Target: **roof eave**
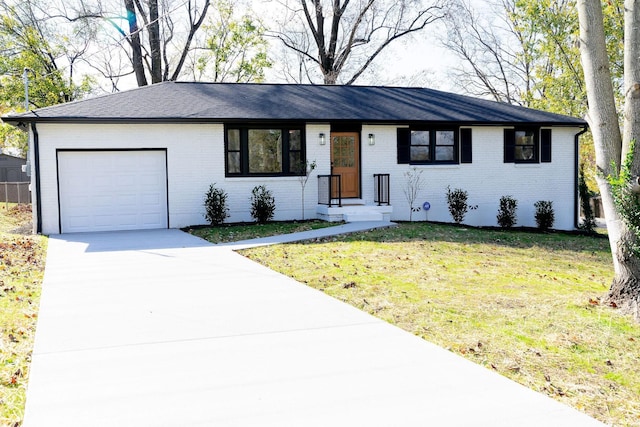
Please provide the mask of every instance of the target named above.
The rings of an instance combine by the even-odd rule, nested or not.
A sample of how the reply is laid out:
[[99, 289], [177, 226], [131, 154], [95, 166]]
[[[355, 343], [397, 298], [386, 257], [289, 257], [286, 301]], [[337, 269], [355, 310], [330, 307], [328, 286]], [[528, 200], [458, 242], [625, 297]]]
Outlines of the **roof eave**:
[[581, 127], [586, 127], [588, 122], [579, 120], [555, 121], [548, 120], [538, 121], [529, 121], [525, 120], [517, 121], [488, 121], [454, 120], [450, 121], [440, 120], [393, 120], [357, 118], [358, 119], [334, 118], [225, 118], [203, 117], [192, 118], [186, 117], [66, 117], [28, 117], [10, 116], [1, 118], [3, 122], [18, 127], [23, 127], [31, 123], [63, 123], [82, 124], [147, 123], [151, 124], [158, 123], [178, 124], [185, 123], [240, 123], [245, 122], [262, 123], [285, 122], [325, 123], [336, 122], [358, 122], [370, 124], [407, 125], [425, 124], [440, 125], [475, 126], [514, 126], [523, 125], [544, 126]]

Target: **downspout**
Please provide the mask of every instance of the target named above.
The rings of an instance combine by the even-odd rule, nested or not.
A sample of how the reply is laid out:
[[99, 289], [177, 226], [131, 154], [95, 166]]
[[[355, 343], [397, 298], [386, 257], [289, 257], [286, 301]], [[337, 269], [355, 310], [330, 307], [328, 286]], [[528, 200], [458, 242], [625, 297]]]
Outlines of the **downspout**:
[[588, 127], [586, 125], [581, 131], [575, 134], [574, 141], [575, 148], [574, 153], [574, 205], [574, 230], [579, 228], [580, 211], [579, 188], [579, 137], [588, 131]]
[[36, 211], [36, 233], [42, 233], [42, 218], [40, 182], [39, 175], [40, 177], [39, 158], [39, 136], [37, 131], [36, 124], [32, 122], [31, 125], [31, 130], [33, 135], [33, 139], [34, 173], [32, 174], [35, 180], [35, 189]]

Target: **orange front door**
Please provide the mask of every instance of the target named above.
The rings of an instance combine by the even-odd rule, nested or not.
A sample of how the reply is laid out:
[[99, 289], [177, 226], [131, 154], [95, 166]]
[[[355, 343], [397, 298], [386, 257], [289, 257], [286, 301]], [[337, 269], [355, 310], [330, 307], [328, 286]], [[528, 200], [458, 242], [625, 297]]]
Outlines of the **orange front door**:
[[343, 198], [356, 198], [360, 196], [359, 185], [359, 133], [353, 132], [331, 132], [331, 156], [332, 174], [341, 176], [341, 189]]

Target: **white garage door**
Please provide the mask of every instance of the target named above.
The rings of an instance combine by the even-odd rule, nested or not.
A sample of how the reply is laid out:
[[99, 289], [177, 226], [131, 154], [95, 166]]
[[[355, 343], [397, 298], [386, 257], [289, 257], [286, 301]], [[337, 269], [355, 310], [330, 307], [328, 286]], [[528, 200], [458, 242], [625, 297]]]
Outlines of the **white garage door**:
[[61, 233], [93, 231], [104, 231], [167, 228], [166, 151], [58, 151], [58, 168]]

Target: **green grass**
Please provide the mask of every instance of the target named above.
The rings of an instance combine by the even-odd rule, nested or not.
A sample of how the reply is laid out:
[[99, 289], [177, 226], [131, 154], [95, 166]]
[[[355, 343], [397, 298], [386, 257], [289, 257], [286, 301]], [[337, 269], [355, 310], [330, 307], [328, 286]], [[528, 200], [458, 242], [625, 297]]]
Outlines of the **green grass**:
[[219, 226], [209, 227], [202, 227], [187, 229], [189, 233], [207, 240], [213, 243], [226, 243], [271, 236], [312, 230], [338, 225], [338, 223], [331, 223], [323, 221], [311, 220], [310, 221], [290, 222], [271, 222], [264, 224], [224, 224]]
[[44, 261], [46, 250], [46, 237], [24, 234], [31, 217], [30, 207], [12, 205], [8, 208], [3, 204], [0, 208], [0, 425], [13, 426], [20, 425], [23, 417], [27, 383], [33, 345], [44, 266]]
[[[390, 322], [532, 388], [555, 398], [612, 425], [640, 425], [640, 376], [636, 366], [640, 356], [640, 326], [611, 308], [602, 306], [599, 299], [607, 289], [613, 273], [607, 239], [554, 233], [546, 234], [481, 230], [442, 225], [405, 223], [396, 228], [329, 238], [319, 241], [259, 248], [243, 251], [245, 255]], [[29, 218], [29, 213], [21, 209], [0, 207], [0, 345], [0, 425], [19, 425], [23, 416], [26, 388], [44, 266], [46, 238], [15, 233]], [[190, 232], [215, 242], [226, 242], [306, 230], [335, 224], [305, 222], [199, 228]]]
[[600, 303], [613, 275], [608, 242], [605, 238], [555, 233], [544, 234], [515, 231], [498, 231], [422, 223], [404, 223], [395, 228], [330, 238], [320, 241], [257, 248], [243, 251], [246, 256], [491, 369], [612, 425], [640, 426], [640, 373], [637, 368], [640, 357], [640, 325]]

